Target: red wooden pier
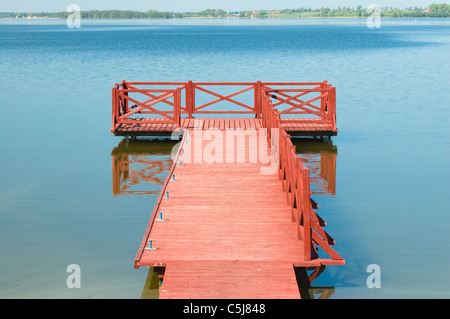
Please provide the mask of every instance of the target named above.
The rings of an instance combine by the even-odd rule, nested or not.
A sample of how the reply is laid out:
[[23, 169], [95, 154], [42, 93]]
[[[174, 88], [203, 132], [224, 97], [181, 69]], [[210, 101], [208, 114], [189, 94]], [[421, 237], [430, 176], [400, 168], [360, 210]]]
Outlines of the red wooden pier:
[[336, 121], [335, 88], [326, 82], [298, 83], [232, 83], [124, 82], [113, 87], [112, 133], [119, 136], [170, 135], [174, 131], [182, 137], [153, 211], [134, 262], [135, 269], [142, 266], [155, 267], [164, 278], [160, 290], [159, 298], [215, 298], [219, 299], [238, 298], [300, 298], [294, 267], [322, 267], [326, 265], [343, 265], [346, 261], [331, 247], [336, 243], [324, 229], [327, 223], [317, 214], [318, 204], [311, 199], [309, 170], [297, 154], [291, 140], [290, 135], [332, 136], [337, 134]]

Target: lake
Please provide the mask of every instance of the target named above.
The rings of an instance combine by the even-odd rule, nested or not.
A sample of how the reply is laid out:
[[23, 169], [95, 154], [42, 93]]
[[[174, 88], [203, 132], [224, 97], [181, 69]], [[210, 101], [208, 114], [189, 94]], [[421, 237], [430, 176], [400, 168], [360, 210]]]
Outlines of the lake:
[[[381, 28], [368, 28], [364, 20], [350, 19], [262, 20], [210, 19], [82, 21], [81, 28], [68, 29], [64, 20], [4, 20], [0, 21], [0, 72], [4, 81], [0, 88], [1, 131], [0, 174], [0, 298], [140, 298], [148, 273], [147, 268], [133, 269], [133, 262], [170, 162], [170, 141], [127, 141], [111, 134], [111, 87], [122, 80], [134, 81], [315, 82], [326, 80], [336, 88], [338, 135], [329, 141], [296, 140], [297, 152], [309, 160], [310, 166], [319, 169], [321, 157], [331, 160], [336, 169], [326, 178], [317, 175], [314, 198], [319, 204], [318, 212], [327, 222], [326, 229], [336, 241], [335, 249], [346, 259], [346, 266], [330, 266], [314, 281], [313, 286], [334, 288], [331, 298], [449, 298], [450, 152], [449, 101], [450, 19], [381, 19]], [[81, 289], [69, 289], [66, 284], [70, 264], [79, 264], [81, 271]], [[380, 288], [368, 288], [368, 266], [375, 264], [381, 269]], [[118, 180], [113, 166], [120, 161], [130, 163], [126, 180]]]

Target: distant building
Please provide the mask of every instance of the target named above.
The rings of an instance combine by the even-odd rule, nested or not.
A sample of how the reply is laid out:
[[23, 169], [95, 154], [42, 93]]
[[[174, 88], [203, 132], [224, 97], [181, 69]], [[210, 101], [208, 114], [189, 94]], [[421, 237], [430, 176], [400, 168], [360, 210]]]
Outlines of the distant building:
[[425, 12], [430, 12], [430, 9], [428, 8], [423, 11]]

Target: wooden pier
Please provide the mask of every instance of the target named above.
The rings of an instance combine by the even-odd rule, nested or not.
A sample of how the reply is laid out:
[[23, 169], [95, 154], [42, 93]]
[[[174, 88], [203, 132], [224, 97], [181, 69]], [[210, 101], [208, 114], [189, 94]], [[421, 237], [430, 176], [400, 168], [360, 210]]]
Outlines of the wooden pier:
[[[135, 267], [155, 267], [163, 278], [159, 298], [198, 299], [285, 298], [300, 298], [295, 271], [296, 267], [322, 267], [326, 265], [342, 265], [346, 262], [332, 247], [334, 240], [324, 229], [326, 222], [317, 214], [318, 204], [311, 199], [310, 174], [301, 157], [297, 156], [288, 131], [296, 135], [332, 136], [337, 133], [335, 111], [335, 89], [327, 83], [213, 83], [123, 83], [113, 88], [113, 134], [118, 135], [138, 135], [179, 134], [180, 141], [171, 166], [152, 213], [134, 262]], [[205, 113], [204, 108], [223, 101], [238, 105], [246, 110], [216, 110]], [[203, 88], [207, 85], [246, 87], [234, 93], [220, 93]], [[197, 106], [196, 89], [218, 98]], [[253, 97], [252, 104], [235, 99], [237, 95], [251, 91]], [[168, 85], [177, 87], [169, 89], [137, 89], [144, 86]], [[147, 96], [145, 102], [129, 96], [131, 92]], [[168, 109], [156, 109], [157, 103], [163, 103]], [[303, 96], [316, 92], [316, 96], [305, 100]], [[316, 116], [302, 118], [300, 114]], [[210, 117], [197, 117], [203, 113]], [[282, 110], [281, 104], [289, 105]]]

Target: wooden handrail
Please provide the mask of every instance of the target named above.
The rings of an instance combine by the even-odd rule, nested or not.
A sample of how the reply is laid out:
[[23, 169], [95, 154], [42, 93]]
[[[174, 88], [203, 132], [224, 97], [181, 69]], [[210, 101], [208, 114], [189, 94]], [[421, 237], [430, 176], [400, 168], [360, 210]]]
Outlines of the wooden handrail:
[[[218, 98], [214, 100], [197, 106], [193, 103], [192, 107], [192, 111], [196, 113], [220, 113], [224, 114], [243, 113], [256, 113], [256, 110], [253, 104], [253, 107], [231, 98], [251, 90], [255, 90], [255, 83], [237, 82], [232, 82], [228, 83], [222, 82], [210, 83], [200, 82], [198, 83], [193, 83], [192, 93], [195, 97], [195, 90], [198, 90]], [[223, 110], [219, 111], [207, 111], [201, 110], [209, 106], [217, 103], [222, 101], [226, 101], [236, 105], [238, 105], [247, 110], [245, 111], [227, 111]], [[231, 93], [226, 95], [220, 94], [209, 89], [204, 88], [204, 86], [246, 86], [245, 88]]]
[[[113, 98], [112, 115], [113, 119], [112, 124], [112, 132], [118, 124], [137, 123], [135, 119], [132, 120], [128, 117], [134, 114], [154, 114], [165, 118], [166, 122], [174, 124], [178, 127], [180, 127], [181, 102], [181, 89], [185, 88], [184, 84], [174, 89], [158, 89], [146, 88], [144, 89], [135, 87], [136, 85], [143, 84], [148, 84], [144, 82], [128, 82], [122, 81], [122, 83], [116, 84], [113, 90]], [[173, 107], [173, 111], [162, 111], [153, 107], [160, 103], [164, 103]], [[138, 94], [145, 96], [146, 100], [142, 101], [130, 96], [131, 93]], [[142, 123], [150, 123], [153, 121], [147, 118], [138, 120]], [[163, 83], [172, 85], [175, 83], [169, 82]], [[134, 103], [134, 105], [129, 107], [129, 102]], [[169, 101], [168, 99], [173, 97], [173, 102]]]
[[[127, 104], [132, 101], [128, 94], [139, 93], [150, 98], [140, 103], [145, 104], [155, 101], [156, 97], [153, 93], [161, 93], [173, 90], [178, 90], [180, 97], [177, 104], [166, 99], [158, 101], [174, 107], [173, 112], [176, 116], [170, 118], [154, 109], [154, 113], [167, 118], [168, 123], [179, 123], [181, 115], [186, 113], [188, 118], [192, 118], [196, 114], [254, 114], [255, 118], [261, 118], [262, 110], [262, 97], [267, 96], [271, 98], [277, 97], [277, 102], [271, 106], [276, 108], [284, 103], [288, 108], [280, 111], [280, 116], [291, 115], [311, 115], [316, 117], [318, 122], [332, 124], [333, 130], [337, 131], [336, 125], [335, 88], [326, 82], [235, 82], [129, 82], [123, 81], [115, 85], [116, 93], [113, 93], [112, 120], [112, 132], [117, 125], [134, 106], [130, 108]], [[205, 108], [221, 101], [225, 101], [243, 108], [243, 110], [205, 110]], [[245, 88], [226, 95], [218, 93], [211, 89], [212, 86], [246, 86]], [[196, 89], [217, 98], [215, 100], [198, 105], [196, 103]], [[244, 103], [232, 98], [238, 95], [254, 89], [253, 103]], [[306, 118], [296, 117], [283, 117], [282, 121], [286, 123], [301, 122]], [[300, 99], [304, 96], [315, 92], [320, 95], [304, 100]], [[181, 97], [184, 93], [184, 106], [181, 105]], [[320, 106], [314, 105], [313, 102], [320, 100]], [[145, 114], [152, 114], [147, 110]]]
[[[283, 189], [286, 193], [286, 200], [291, 209], [292, 220], [298, 225], [298, 235], [299, 239], [303, 240], [305, 261], [319, 258], [313, 245], [319, 245], [330, 257], [335, 262], [342, 262], [343, 258], [329, 245], [334, 245], [334, 240], [323, 230], [324, 222], [313, 209], [313, 202], [310, 197], [311, 192], [310, 187], [310, 173], [308, 168], [304, 165], [302, 157], [297, 156], [290, 136], [281, 125], [280, 113], [273, 106], [264, 89], [261, 89], [261, 104], [262, 126], [268, 129], [268, 139], [271, 139], [271, 128], [279, 129], [279, 144], [277, 149], [279, 158], [279, 176], [282, 182]], [[331, 103], [329, 107], [332, 114], [334, 105]]]

